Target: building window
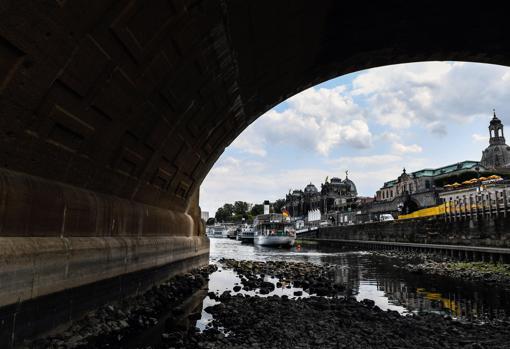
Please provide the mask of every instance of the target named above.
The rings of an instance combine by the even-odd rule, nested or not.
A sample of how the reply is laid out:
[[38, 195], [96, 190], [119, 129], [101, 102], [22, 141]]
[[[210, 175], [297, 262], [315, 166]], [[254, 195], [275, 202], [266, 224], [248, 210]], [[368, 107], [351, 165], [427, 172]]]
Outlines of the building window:
[[431, 188], [430, 181], [431, 180], [426, 180], [425, 183], [425, 187], [426, 189], [430, 189]]

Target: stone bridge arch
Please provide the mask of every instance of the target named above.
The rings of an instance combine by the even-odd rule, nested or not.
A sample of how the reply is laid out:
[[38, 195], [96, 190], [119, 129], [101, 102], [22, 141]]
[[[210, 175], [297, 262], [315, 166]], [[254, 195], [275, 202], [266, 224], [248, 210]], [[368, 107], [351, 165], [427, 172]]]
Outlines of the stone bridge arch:
[[[438, 2], [354, 2], [324, 1], [142, 0], [9, 0], [0, 2], [0, 248], [18, 269], [39, 263], [37, 283], [28, 271], [18, 286], [1, 290], [2, 306], [129, 273], [187, 260], [190, 266], [205, 262], [208, 248], [202, 236], [198, 203], [198, 187], [219, 156], [243, 129], [271, 107], [302, 90], [329, 79], [366, 68], [398, 63], [434, 60], [461, 60], [510, 65], [510, 36], [505, 12], [495, 4], [485, 3], [476, 5]], [[33, 254], [28, 265], [19, 255], [20, 249]], [[54, 257], [53, 264], [42, 259], [45, 253]], [[83, 266], [102, 264], [104, 271]], [[90, 253], [85, 264], [81, 251]]]

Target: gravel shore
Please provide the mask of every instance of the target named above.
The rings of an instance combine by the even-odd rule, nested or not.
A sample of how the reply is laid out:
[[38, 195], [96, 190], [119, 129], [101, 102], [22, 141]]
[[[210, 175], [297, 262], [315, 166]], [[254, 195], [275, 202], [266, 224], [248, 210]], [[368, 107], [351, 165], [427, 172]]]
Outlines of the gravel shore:
[[388, 258], [399, 261], [394, 267], [400, 268], [413, 273], [444, 276], [472, 281], [478, 281], [510, 287], [510, 265], [497, 263], [460, 261], [447, 257], [438, 256], [433, 254], [429, 254], [397, 251], [376, 251], [372, 254], [379, 256]]
[[[202, 332], [196, 326], [196, 321], [203, 316], [202, 305], [210, 273], [218, 269], [213, 265], [173, 279], [141, 295], [116, 304], [103, 307], [76, 322], [65, 332], [31, 343], [30, 348], [143, 348], [147, 349], [196, 348], [378, 348], [510, 348], [510, 320], [498, 320], [482, 323], [461, 322], [441, 315], [431, 314], [401, 316], [397, 311], [383, 311], [370, 300], [357, 301], [349, 296], [344, 286], [335, 281], [334, 276], [338, 266], [326, 264], [240, 261], [222, 258], [219, 262], [222, 268], [235, 270], [241, 281], [239, 285], [226, 285], [227, 290], [207, 293], [207, 307], [203, 310], [213, 318]], [[291, 297], [274, 295], [274, 288], [302, 288]], [[203, 296], [189, 313], [181, 305], [202, 292]], [[151, 340], [137, 344], [140, 338], [147, 338]], [[303, 297], [303, 291], [313, 296]], [[269, 283], [268, 277], [273, 277]]]
[[198, 290], [206, 286], [209, 274], [218, 269], [215, 265], [210, 265], [187, 274], [174, 277], [168, 281], [137, 296], [128, 298], [121, 302], [104, 306], [88, 314], [81, 319], [72, 323], [65, 331], [26, 343], [22, 348], [53, 348], [57, 349], [78, 348], [122, 348], [131, 347], [130, 341], [149, 329], [158, 325], [164, 315], [170, 323], [173, 317], [179, 316], [181, 304]]

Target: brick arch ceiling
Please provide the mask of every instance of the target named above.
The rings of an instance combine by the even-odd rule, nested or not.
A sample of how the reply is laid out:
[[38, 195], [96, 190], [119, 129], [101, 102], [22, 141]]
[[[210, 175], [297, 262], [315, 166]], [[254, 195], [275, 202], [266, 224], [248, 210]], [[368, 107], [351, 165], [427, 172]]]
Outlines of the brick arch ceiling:
[[269, 108], [304, 89], [336, 76], [371, 67], [397, 63], [431, 60], [464, 60], [510, 65], [510, 38], [505, 11], [486, 2], [477, 5], [403, 2], [271, 0], [242, 1], [238, 0], [139, 0], [17, 0], [0, 2], [0, 167], [164, 208], [183, 210], [220, 154], [241, 131]]

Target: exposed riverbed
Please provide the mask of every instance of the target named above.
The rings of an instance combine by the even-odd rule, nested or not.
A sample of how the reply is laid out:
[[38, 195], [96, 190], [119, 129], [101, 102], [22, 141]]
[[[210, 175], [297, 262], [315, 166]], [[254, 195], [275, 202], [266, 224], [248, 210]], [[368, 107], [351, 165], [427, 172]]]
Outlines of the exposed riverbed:
[[[334, 246], [304, 245], [286, 249], [267, 248], [242, 244], [237, 241], [225, 239], [211, 239], [211, 266], [172, 279], [142, 295], [100, 308], [61, 333], [40, 340], [26, 347], [49, 348], [244, 348], [252, 347], [281, 348], [510, 348], [510, 291], [505, 283], [478, 281], [467, 281], [457, 275], [438, 275], [434, 271], [443, 264], [430, 261], [417, 269], [413, 267], [428, 257], [382, 252], [350, 251]], [[417, 264], [410, 264], [410, 258], [417, 258]]]
[[[336, 266], [335, 280], [344, 285], [357, 300], [370, 299], [383, 310], [395, 310], [402, 314], [424, 312], [437, 313], [467, 320], [505, 318], [510, 314], [510, 289], [504, 286], [483, 281], [469, 281], [459, 278], [452, 278], [445, 275], [429, 275], [406, 270], [407, 260], [401, 260], [365, 251], [338, 251], [338, 247], [333, 247], [314, 245], [301, 245], [301, 248], [277, 249], [241, 244], [237, 241], [226, 239], [211, 239], [211, 263], [217, 264], [223, 271], [222, 264], [217, 262], [222, 258], [228, 258], [240, 260], [306, 262], [317, 264], [331, 264]], [[228, 277], [236, 275], [231, 270], [224, 274], [220, 271], [212, 274], [209, 283], [210, 290], [221, 292], [232, 288], [233, 283]], [[275, 294], [286, 294], [284, 290], [275, 290]]]

